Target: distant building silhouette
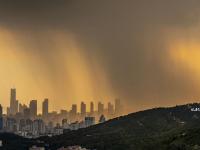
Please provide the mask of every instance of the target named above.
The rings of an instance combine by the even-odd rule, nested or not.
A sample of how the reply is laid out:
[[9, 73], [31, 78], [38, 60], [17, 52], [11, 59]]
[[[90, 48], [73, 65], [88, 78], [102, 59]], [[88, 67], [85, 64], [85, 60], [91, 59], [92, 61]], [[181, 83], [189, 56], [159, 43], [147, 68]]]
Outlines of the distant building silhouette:
[[115, 115], [117, 116], [122, 114], [122, 107], [120, 99], [115, 99]]
[[42, 104], [42, 115], [43, 117], [47, 117], [49, 112], [49, 101], [46, 97], [46, 100], [45, 98]]
[[31, 100], [29, 106], [30, 110], [30, 114], [31, 118], [35, 118], [37, 115], [37, 100]]
[[90, 104], [90, 113], [93, 114], [94, 112], [94, 103], [92, 101]]
[[24, 103], [23, 106], [20, 102], [19, 107], [19, 113], [23, 114], [24, 113], [24, 109], [28, 108]]
[[77, 105], [75, 104], [72, 105], [71, 113], [72, 115], [76, 115], [77, 113]]
[[83, 102], [81, 102], [81, 115], [86, 115], [86, 104]]
[[18, 101], [16, 99], [16, 89], [11, 89], [10, 100], [10, 105], [9, 114], [14, 115], [18, 112]]
[[108, 103], [108, 115], [110, 116], [114, 115], [114, 107], [109, 101]]
[[104, 103], [103, 105], [100, 101], [98, 104], [98, 114], [101, 115], [104, 113]]
[[7, 113], [7, 116], [11, 115], [10, 114], [10, 107], [7, 107], [7, 111], [6, 109]]
[[23, 106], [20, 102], [19, 105], [19, 113], [23, 113]]

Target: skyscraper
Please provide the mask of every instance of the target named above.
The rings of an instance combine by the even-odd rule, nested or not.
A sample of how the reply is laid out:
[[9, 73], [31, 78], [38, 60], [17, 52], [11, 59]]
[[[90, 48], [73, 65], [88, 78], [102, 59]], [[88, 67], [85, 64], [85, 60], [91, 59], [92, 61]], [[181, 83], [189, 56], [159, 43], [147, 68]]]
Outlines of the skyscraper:
[[16, 99], [14, 107], [15, 113], [15, 114], [18, 113], [19, 109], [18, 111], [19, 105], [19, 101], [17, 100]]
[[23, 106], [20, 102], [19, 107], [19, 112], [23, 114], [24, 110], [24, 109], [28, 108], [24, 103]]
[[10, 110], [9, 114], [14, 115], [18, 112], [18, 101], [16, 99], [16, 89], [11, 89], [10, 102]]
[[23, 106], [20, 102], [19, 105], [19, 113], [23, 113]]
[[30, 110], [30, 114], [31, 118], [35, 118], [37, 115], [37, 100], [31, 100], [29, 106]]
[[49, 112], [49, 107], [48, 109], [49, 105], [48, 107], [49, 103], [47, 98], [45, 99], [44, 100], [42, 104], [42, 115], [43, 117], [47, 117]]
[[104, 103], [103, 105], [100, 101], [98, 104], [98, 114], [101, 115], [104, 113]]
[[7, 116], [11, 115], [10, 114], [10, 107], [7, 107]]
[[122, 106], [120, 100], [121, 99], [115, 99], [115, 115], [117, 116], [121, 115], [122, 111], [121, 113], [122, 109]]
[[90, 113], [93, 114], [94, 112], [94, 103], [92, 101], [90, 104]]
[[76, 115], [77, 113], [77, 105], [75, 104], [72, 105], [71, 113], [72, 115]]
[[108, 106], [108, 113], [109, 117], [113, 115], [114, 113], [114, 108], [113, 103], [112, 105], [109, 101]]
[[81, 102], [81, 115], [86, 115], [86, 104], [83, 102]]

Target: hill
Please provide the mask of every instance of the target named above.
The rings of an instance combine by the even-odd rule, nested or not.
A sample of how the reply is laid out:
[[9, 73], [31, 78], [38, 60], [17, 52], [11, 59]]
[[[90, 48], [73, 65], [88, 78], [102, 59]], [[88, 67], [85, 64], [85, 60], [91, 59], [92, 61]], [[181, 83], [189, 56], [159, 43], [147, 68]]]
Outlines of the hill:
[[[200, 111], [191, 111], [191, 109], [200, 108], [200, 104], [194, 103], [196, 104], [190, 104], [167, 108], [156, 108], [138, 112], [110, 120], [104, 123], [93, 126], [75, 131], [70, 131], [62, 135], [51, 137], [42, 137], [38, 139], [33, 140], [23, 139], [23, 141], [21, 137], [16, 137], [19, 145], [16, 145], [15, 149], [25, 149], [25, 147], [30, 145], [37, 144], [45, 143], [45, 145], [49, 145], [49, 149], [56, 149], [63, 146], [80, 145], [87, 148], [101, 150], [163, 150], [196, 149], [198, 150], [200, 145]], [[7, 145], [7, 146], [11, 145], [15, 141], [10, 140]], [[0, 135], [0, 140], [2, 137]]]
[[[77, 131], [73, 131], [60, 136], [56, 136], [52, 138], [41, 138], [41, 140], [49, 144], [52, 149], [54, 149], [63, 145], [67, 146], [70, 145], [75, 145], [77, 144], [87, 148], [103, 150], [120, 150], [125, 149], [125, 150], [154, 149], [160, 149], [164, 150], [165, 146], [167, 150], [169, 145], [174, 144], [179, 147], [182, 143], [180, 141], [180, 145], [176, 145], [173, 140], [170, 142], [170, 138], [177, 140], [184, 137], [176, 137], [181, 134], [184, 133], [192, 134], [194, 129], [195, 130], [199, 131], [198, 127], [200, 127], [200, 112], [196, 111], [191, 111], [192, 108], [200, 108], [200, 104], [190, 104], [168, 108], [156, 108], [148, 110], [138, 112], [130, 114], [129, 115], [113, 119], [101, 124], [84, 129], [81, 129]], [[200, 143], [188, 143], [192, 146]]]

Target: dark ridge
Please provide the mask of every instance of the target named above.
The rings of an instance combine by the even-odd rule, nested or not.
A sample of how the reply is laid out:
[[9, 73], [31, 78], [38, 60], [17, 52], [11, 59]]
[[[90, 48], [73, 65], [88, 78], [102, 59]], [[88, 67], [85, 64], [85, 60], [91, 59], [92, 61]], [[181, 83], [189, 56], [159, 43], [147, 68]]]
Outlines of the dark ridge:
[[[200, 146], [200, 112], [196, 111], [191, 111], [192, 108], [200, 108], [200, 103], [195, 103], [193, 104], [189, 104], [172, 107], [164, 108], [155, 108], [134, 113], [119, 117], [108, 121], [104, 123], [95, 125], [87, 128], [76, 130], [78, 131], [69, 131], [62, 135], [51, 137], [41, 137], [37, 139], [32, 139], [30, 140], [17, 136], [8, 134], [5, 139], [0, 133], [0, 139], [6, 140], [10, 141], [4, 146], [14, 145], [18, 148], [24, 149], [31, 145], [46, 145], [49, 149], [53, 150], [59, 148], [63, 146], [80, 145], [87, 148], [91, 149], [104, 150], [166, 150], [190, 149], [197, 148]], [[15, 141], [8, 139], [12, 139], [12, 135], [18, 140], [18, 145], [12, 143]], [[11, 147], [7, 147], [6, 149], [11, 149]]]

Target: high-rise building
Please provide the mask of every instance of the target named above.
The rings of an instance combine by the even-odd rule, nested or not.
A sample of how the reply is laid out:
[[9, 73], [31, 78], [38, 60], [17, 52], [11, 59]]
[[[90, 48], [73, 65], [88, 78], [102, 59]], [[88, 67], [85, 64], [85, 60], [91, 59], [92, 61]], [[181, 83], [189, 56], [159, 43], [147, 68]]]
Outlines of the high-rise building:
[[15, 115], [18, 111], [18, 101], [16, 99], [16, 89], [11, 89], [10, 102], [10, 112], [8, 112], [12, 115]]
[[76, 115], [77, 113], [77, 105], [75, 104], [72, 105], [71, 113], [72, 115]]
[[61, 109], [60, 111], [60, 115], [65, 116], [68, 114], [67, 110]]
[[90, 104], [90, 113], [93, 114], [94, 112], [94, 103], [92, 101]]
[[23, 106], [20, 102], [19, 105], [19, 113], [23, 113]]
[[122, 109], [122, 106], [120, 100], [121, 99], [115, 99], [115, 115], [117, 116], [121, 115], [122, 111], [121, 113]]
[[112, 105], [109, 101], [108, 106], [108, 115], [110, 116], [114, 114], [114, 108], [113, 103]]
[[16, 99], [16, 89], [11, 89], [10, 102], [10, 107], [11, 111], [10, 109], [11, 114], [13, 114], [14, 107]]
[[19, 112], [23, 114], [24, 110], [24, 109], [28, 108], [24, 103], [23, 106], [20, 102], [19, 107]]
[[35, 118], [37, 115], [37, 100], [31, 100], [29, 106], [30, 110], [30, 114], [31, 118]]
[[83, 102], [81, 102], [81, 115], [86, 115], [86, 104]]
[[47, 98], [45, 99], [44, 100], [42, 104], [42, 115], [43, 117], [47, 117], [49, 112], [49, 102]]
[[101, 115], [104, 113], [104, 103], [103, 105], [100, 101], [98, 104], [98, 114]]
[[19, 105], [19, 101], [17, 99], [15, 102], [14, 111], [15, 109], [15, 114], [18, 113], [19, 109], [18, 111]]
[[11, 115], [10, 114], [10, 107], [7, 107], [7, 116]]

